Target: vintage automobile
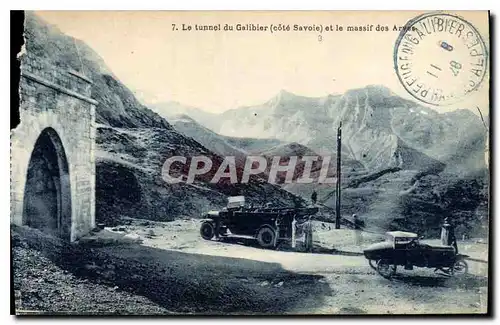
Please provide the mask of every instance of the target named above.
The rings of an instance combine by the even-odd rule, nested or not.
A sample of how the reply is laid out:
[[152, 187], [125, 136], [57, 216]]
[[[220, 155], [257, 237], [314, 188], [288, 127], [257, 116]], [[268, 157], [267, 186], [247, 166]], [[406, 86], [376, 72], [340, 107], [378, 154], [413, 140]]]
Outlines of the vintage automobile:
[[317, 207], [293, 208], [251, 207], [246, 207], [244, 196], [236, 196], [234, 197], [228, 197], [228, 206], [220, 211], [211, 211], [206, 214], [200, 228], [200, 234], [203, 239], [210, 240], [215, 237], [223, 238], [229, 235], [234, 236], [249, 236], [257, 240], [258, 244], [262, 247], [267, 248], [276, 247], [279, 241], [285, 239], [290, 239], [292, 236], [292, 230], [295, 224], [303, 222], [319, 211]]
[[448, 275], [462, 275], [468, 273], [468, 266], [465, 260], [468, 255], [459, 254], [453, 246], [430, 245], [419, 241], [423, 238], [414, 233], [400, 231], [386, 232], [387, 237], [386, 241], [374, 244], [364, 250], [364, 256], [368, 259], [370, 266], [376, 270], [382, 276], [389, 279], [396, 273], [397, 266], [404, 266], [405, 269], [412, 270], [414, 266], [419, 267], [434, 268], [436, 272], [439, 270]]

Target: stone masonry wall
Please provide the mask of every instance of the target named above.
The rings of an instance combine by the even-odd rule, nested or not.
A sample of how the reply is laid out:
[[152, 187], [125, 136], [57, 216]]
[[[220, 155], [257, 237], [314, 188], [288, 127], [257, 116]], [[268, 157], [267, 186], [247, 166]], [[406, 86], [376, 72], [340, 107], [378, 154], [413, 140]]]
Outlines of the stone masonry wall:
[[20, 112], [21, 122], [11, 134], [11, 222], [20, 226], [23, 222], [23, 202], [28, 165], [36, 142], [42, 131], [48, 128], [54, 129], [60, 139], [68, 164], [71, 193], [71, 229], [70, 240], [73, 241], [85, 234], [95, 227], [95, 136], [96, 132], [95, 119], [95, 109], [97, 102], [91, 99], [91, 82], [85, 77], [74, 71], [68, 71], [52, 66], [30, 54], [24, 54], [21, 59], [20, 102]]

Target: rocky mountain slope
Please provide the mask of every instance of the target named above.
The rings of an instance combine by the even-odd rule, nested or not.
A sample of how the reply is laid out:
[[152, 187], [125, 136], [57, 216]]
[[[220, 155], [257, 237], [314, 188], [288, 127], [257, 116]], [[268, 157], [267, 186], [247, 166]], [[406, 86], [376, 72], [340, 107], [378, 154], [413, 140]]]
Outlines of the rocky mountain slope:
[[168, 120], [175, 118], [180, 115], [186, 115], [193, 119], [197, 122], [212, 130], [216, 129], [219, 122], [216, 120], [219, 118], [218, 114], [211, 113], [207, 111], [194, 107], [185, 105], [181, 103], [174, 101], [170, 101], [166, 102], [159, 102], [148, 105], [152, 109]]
[[277, 139], [256, 138], [240, 137], [223, 136], [227, 142], [235, 146], [244, 150], [250, 154], [258, 154], [263, 151], [268, 150], [279, 145], [287, 143]]
[[[97, 210], [100, 216], [126, 217], [131, 217], [162, 221], [188, 217], [202, 217], [203, 213], [213, 209], [219, 209], [225, 206], [229, 195], [245, 195], [247, 202], [257, 205], [263, 205], [271, 199], [278, 206], [294, 206], [303, 204], [303, 200], [286, 191], [255, 177], [250, 178], [249, 184], [231, 184], [225, 179], [213, 184], [209, 182], [224, 159], [208, 150], [195, 141], [177, 132], [168, 132], [162, 129], [154, 128], [128, 129], [101, 126], [98, 130], [97, 144], [100, 150], [96, 153], [99, 158], [97, 168]], [[189, 161], [183, 166], [173, 165], [168, 173], [174, 177], [182, 176], [185, 181], [187, 177], [190, 157], [201, 156], [210, 157], [214, 165], [207, 174], [196, 177], [192, 184], [183, 183], [167, 184], [162, 177], [162, 167], [166, 157], [177, 156], [187, 157]], [[241, 177], [241, 170], [238, 170], [238, 177]]]
[[[246, 195], [249, 202], [256, 204], [263, 204], [271, 198], [278, 205], [294, 206], [302, 204], [303, 200], [277, 187], [252, 177], [250, 184], [234, 185], [220, 182], [215, 184], [209, 182], [222, 160], [218, 152], [213, 152], [198, 142], [176, 131], [166, 120], [143, 105], [135, 98], [131, 91], [112, 74], [98, 55], [84, 43], [61, 33], [57, 28], [48, 25], [34, 14], [27, 12], [25, 26], [26, 50], [63, 69], [72, 69], [83, 73], [93, 81], [92, 95], [99, 103], [96, 109], [96, 121], [99, 125], [96, 138], [97, 147], [96, 158], [96, 214], [97, 222], [113, 222], [123, 217], [131, 217], [158, 220], [169, 220], [182, 217], [200, 217], [203, 212], [225, 206], [227, 195]], [[214, 165], [211, 171], [203, 177], [196, 178], [194, 184], [167, 184], [162, 177], [162, 167], [165, 160], [172, 156], [192, 157], [197, 155], [205, 155], [214, 159]], [[188, 169], [174, 166], [172, 172], [185, 177]]]
[[[238, 108], [219, 114], [218, 125], [213, 124], [213, 115], [207, 126], [225, 135], [259, 137], [263, 140], [275, 139], [286, 143], [259, 150], [261, 154], [270, 157], [276, 155], [284, 157], [285, 162], [291, 155], [304, 156], [324, 153], [333, 156], [329, 176], [334, 176], [336, 134], [338, 122], [343, 121], [342, 196], [342, 214], [347, 217], [355, 213], [363, 217], [368, 225], [380, 229], [405, 229], [435, 236], [445, 215], [452, 215], [459, 225], [457, 233], [468, 235], [485, 235], [488, 211], [488, 179], [484, 158], [485, 128], [479, 117], [468, 110], [460, 110], [442, 114], [394, 95], [386, 87], [370, 86], [362, 89], [351, 90], [342, 95], [333, 95], [322, 98], [307, 98], [282, 91], [274, 98], [260, 106]], [[307, 199], [315, 189], [318, 193], [320, 203], [325, 205], [324, 218], [331, 218], [333, 211], [327, 207], [335, 207], [335, 193], [333, 184], [283, 184], [284, 174], [278, 177], [283, 188]], [[203, 123], [203, 115], [192, 110], [200, 122]], [[303, 165], [297, 164], [296, 173], [300, 175]], [[318, 176], [318, 170], [313, 173], [313, 179]]]
[[479, 117], [465, 109], [442, 114], [396, 95], [384, 86], [368, 86], [364, 88], [350, 90], [343, 94], [316, 98], [305, 97], [282, 91], [273, 98], [261, 105], [232, 109], [218, 115], [216, 120], [211, 113], [209, 120], [204, 120], [203, 114], [196, 110], [197, 121], [223, 135], [268, 138], [273, 138], [288, 142], [295, 142], [305, 145], [319, 153], [328, 153], [335, 149], [337, 128], [341, 120], [343, 124], [343, 151], [352, 159], [360, 161], [367, 169], [374, 170], [400, 165], [406, 169], [425, 169], [435, 164], [445, 163], [450, 171], [466, 173], [484, 168], [484, 146], [486, 131]]
[[[313, 162], [311, 170], [311, 177], [316, 183], [320, 175], [322, 164], [324, 158], [314, 151], [307, 147], [296, 142], [284, 143], [278, 140], [268, 139], [227, 137], [218, 134], [203, 126], [185, 114], [169, 116], [169, 121], [176, 130], [200, 143], [211, 151], [223, 157], [230, 156], [234, 156], [237, 168], [242, 170], [245, 164], [246, 157], [250, 155], [260, 155], [266, 157], [267, 163], [267, 167], [263, 174], [263, 179], [267, 179], [272, 165], [273, 157], [280, 157], [280, 166], [288, 165], [291, 157], [297, 157], [297, 161], [293, 178], [294, 181], [302, 177], [304, 169], [305, 163], [302, 159], [308, 156], [313, 157], [317, 160]], [[348, 155], [343, 155], [343, 169], [347, 174], [363, 172], [365, 169], [363, 165], [356, 160], [350, 159]], [[336, 155], [329, 154], [328, 156], [330, 161], [327, 174], [330, 178], [335, 175]], [[287, 175], [283, 172], [278, 172], [277, 177], [277, 184], [283, 184]]]
[[[170, 124], [174, 126], [176, 130], [198, 141], [207, 148], [220, 155], [224, 155], [241, 157], [251, 154], [260, 154], [277, 146], [283, 144], [287, 143], [277, 139], [255, 138], [234, 137], [221, 135], [213, 131], [209, 126], [200, 124], [197, 120], [205, 120], [197, 115], [203, 111], [190, 107], [186, 107], [185, 112], [180, 114], [173, 114], [176, 110], [172, 111], [167, 111], [170, 113], [164, 115]], [[179, 103], [177, 110], [182, 112], [182, 107]], [[205, 113], [208, 115], [215, 116], [215, 114]], [[194, 119], [191, 114], [198, 117]]]
[[184, 114], [170, 117], [168, 120], [175, 129], [185, 135], [194, 139], [199, 142], [205, 147], [211, 151], [223, 157], [226, 156], [234, 156], [236, 160], [244, 164], [245, 158], [249, 153], [230, 143], [222, 136], [214, 132], [198, 123], [190, 117]]

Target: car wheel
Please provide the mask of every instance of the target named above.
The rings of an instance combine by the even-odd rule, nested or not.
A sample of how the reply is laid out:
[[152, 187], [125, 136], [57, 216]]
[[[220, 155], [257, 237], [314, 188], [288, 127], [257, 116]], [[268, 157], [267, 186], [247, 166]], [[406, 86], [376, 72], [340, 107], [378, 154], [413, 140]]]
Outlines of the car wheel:
[[215, 235], [215, 228], [212, 222], [208, 221], [204, 221], [206, 222], [203, 222], [200, 228], [200, 234], [203, 239], [207, 240], [211, 240]]
[[274, 230], [269, 226], [262, 226], [264, 227], [260, 228], [257, 234], [256, 238], [260, 246], [266, 248], [273, 247], [275, 242], [275, 238], [276, 234]]
[[387, 279], [389, 279], [395, 274], [397, 266], [393, 264], [388, 260], [384, 260], [382, 259], [377, 262], [377, 272], [382, 276]]
[[372, 269], [377, 270], [376, 260], [369, 260], [369, 264]]
[[468, 272], [468, 266], [467, 262], [462, 259], [460, 259], [456, 261], [455, 262], [451, 268], [451, 274], [455, 276], [462, 276], [467, 274]]

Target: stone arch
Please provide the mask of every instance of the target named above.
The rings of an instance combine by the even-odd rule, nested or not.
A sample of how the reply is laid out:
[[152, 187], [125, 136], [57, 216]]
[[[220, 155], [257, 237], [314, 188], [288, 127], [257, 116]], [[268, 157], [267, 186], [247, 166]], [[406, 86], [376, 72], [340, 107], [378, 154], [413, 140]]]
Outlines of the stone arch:
[[72, 210], [70, 177], [67, 158], [63, 144], [58, 134], [53, 128], [47, 127], [40, 134], [36, 141], [29, 160], [24, 191], [23, 214], [23, 224], [60, 237], [69, 241], [71, 237]]

